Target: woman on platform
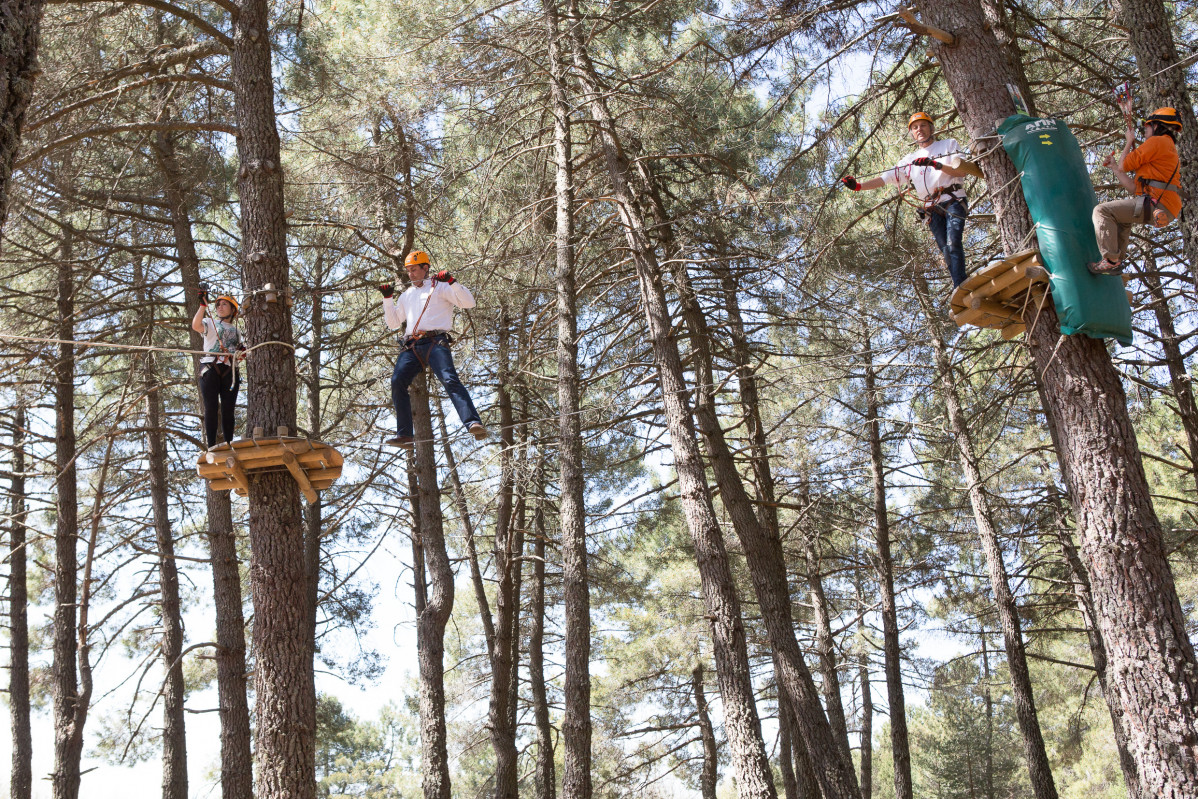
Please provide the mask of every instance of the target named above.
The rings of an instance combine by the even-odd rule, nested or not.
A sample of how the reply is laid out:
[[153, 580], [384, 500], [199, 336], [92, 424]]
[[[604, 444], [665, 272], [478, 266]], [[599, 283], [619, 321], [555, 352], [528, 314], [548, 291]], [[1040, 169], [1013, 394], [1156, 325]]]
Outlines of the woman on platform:
[[235, 429], [234, 409], [240, 384], [238, 364], [244, 357], [244, 346], [240, 332], [234, 323], [239, 311], [238, 302], [230, 295], [219, 296], [214, 307], [215, 319], [208, 317], [208, 296], [206, 288], [200, 288], [200, 305], [192, 321], [192, 329], [204, 336], [203, 350], [206, 354], [201, 359], [199, 384], [203, 410], [206, 445], [210, 450], [216, 443], [219, 418], [225, 442], [232, 442]]

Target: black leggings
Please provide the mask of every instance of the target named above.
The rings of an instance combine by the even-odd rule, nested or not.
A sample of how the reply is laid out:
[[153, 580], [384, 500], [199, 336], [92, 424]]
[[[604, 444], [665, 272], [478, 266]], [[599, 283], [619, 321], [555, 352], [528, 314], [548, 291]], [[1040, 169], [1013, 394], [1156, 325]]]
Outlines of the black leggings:
[[235, 427], [234, 410], [240, 383], [239, 371], [226, 364], [210, 364], [202, 373], [199, 384], [203, 406], [205, 434], [208, 447], [215, 446], [217, 438], [217, 422], [219, 417], [222, 424], [223, 435], [226, 442], [233, 442]]

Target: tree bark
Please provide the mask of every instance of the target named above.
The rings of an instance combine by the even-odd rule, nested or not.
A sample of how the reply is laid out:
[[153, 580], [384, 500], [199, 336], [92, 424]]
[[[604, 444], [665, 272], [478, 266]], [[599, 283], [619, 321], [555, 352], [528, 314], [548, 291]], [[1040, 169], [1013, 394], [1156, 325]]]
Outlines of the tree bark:
[[980, 541], [985, 557], [1003, 636], [1017, 720], [1019, 725], [1032, 789], [1036, 799], [1057, 799], [1058, 795], [1038, 719], [1017, 604], [1005, 565], [1003, 550], [993, 523], [993, 515], [977, 456], [969, 431], [968, 421], [961, 406], [955, 375], [942, 334], [942, 320], [933, 310], [927, 285], [922, 273], [916, 270], [914, 274], [916, 293], [923, 308], [939, 374], [943, 398]]
[[876, 383], [876, 373], [873, 361], [872, 344], [867, 335], [864, 379], [866, 410], [865, 419], [869, 447], [877, 555], [876, 560], [883, 627], [884, 667], [891, 724], [891, 738], [894, 767], [895, 794], [898, 799], [912, 799], [911, 760], [901, 665], [902, 656], [897, 614], [897, 603], [894, 585], [894, 572], [885, 483], [885, 464], [881, 440], [880, 403]]
[[[247, 692], [245, 625], [239, 561], [229, 492], [206, 489], [209, 558], [213, 581], [217, 649], [215, 653], [221, 733], [221, 799], [250, 799], [253, 795], [253, 767], [251, 749], [251, 731]], [[196, 289], [200, 281], [199, 260], [195, 245], [183, 171], [178, 162], [173, 139], [165, 132], [159, 132], [154, 139], [155, 159], [163, 179], [163, 193], [171, 216], [176, 254], [184, 287], [185, 318], [192, 318], [199, 307]], [[192, 329], [189, 347], [194, 351], [202, 350], [202, 337]], [[198, 380], [199, 356], [193, 356], [193, 367]]]
[[[252, 590], [254, 605], [255, 690], [258, 702], [255, 759], [258, 795], [270, 799], [312, 799], [315, 794], [315, 701], [308, 617], [309, 581], [305, 552], [305, 528], [298, 487], [288, 472], [268, 472], [251, 478], [249, 497]], [[234, 25], [234, 42], [230, 61], [238, 133], [238, 188], [245, 287], [255, 291], [270, 282], [281, 291], [290, 286], [280, 149], [274, 106], [270, 19], [266, 0], [242, 0]], [[279, 342], [254, 359], [247, 397], [246, 429], [261, 427], [271, 436], [282, 427], [290, 434], [296, 432], [296, 376], [291, 319], [286, 302], [246, 302], [246, 335], [252, 343]]]
[[29, 651], [27, 567], [27, 496], [26, 477], [27, 415], [24, 400], [19, 390], [13, 418], [13, 446], [10, 502], [11, 520], [9, 543], [9, 616], [10, 638], [9, 687], [10, 723], [12, 742], [10, 784], [10, 799], [32, 799], [32, 752]]
[[[309, 357], [310, 367], [307, 379], [308, 411], [307, 427], [311, 437], [320, 439], [322, 435], [321, 369], [322, 365], [324, 326], [324, 251], [319, 249], [315, 258], [313, 274], [313, 290], [311, 294], [311, 340], [309, 346]], [[313, 657], [308, 660], [309, 668], [312, 672], [313, 686], [315, 681], [315, 661], [321, 561], [321, 542], [323, 531], [323, 494], [318, 494], [317, 501], [306, 506], [304, 513], [305, 530], [304, 545], [305, 570], [307, 577], [306, 618], [308, 642], [307, 646]]]
[[[631, 190], [629, 165], [621, 149], [615, 126], [580, 32], [575, 27], [572, 38], [575, 72], [596, 125], [614, 194], [617, 211], [636, 270], [662, 397], [679, 484], [681, 501], [696, 553], [706, 609], [710, 619], [717, 671], [725, 713], [725, 725], [739, 782], [738, 793], [745, 799], [774, 799], [776, 795], [763, 741], [749, 667], [743, 620], [725, 545], [712, 502], [692, 420], [683, 369], [666, 304], [660, 271], [645, 231], [645, 222]], [[572, 2], [571, 16], [578, 17]]]
[[[1069, 528], [1067, 511], [1051, 478], [1047, 485], [1049, 500], [1053, 510], [1053, 526], [1068, 568], [1079, 611], [1082, 618], [1097, 678], [1104, 697], [1111, 696], [1109, 667], [1104, 643], [1095, 622], [1095, 615], [1088, 577]], [[1122, 709], [1116, 704], [1108, 700], [1107, 704], [1112, 723], [1112, 728], [1122, 771], [1130, 799], [1140, 799], [1137, 765], [1128, 748], [1126, 722]]]
[[421, 559], [428, 572], [429, 582], [427, 590], [418, 585], [417, 600], [417, 648], [419, 672], [419, 713], [421, 729], [423, 793], [425, 799], [449, 799], [451, 786], [448, 760], [444, 681], [444, 632], [452, 611], [454, 595], [454, 578], [445, 543], [426, 375], [423, 371], [409, 387], [415, 434], [414, 469], [416, 476], [419, 516], [417, 535]]
[[215, 656], [221, 733], [221, 799], [250, 799], [254, 798], [250, 716], [247, 695], [248, 685], [244, 611], [239, 559], [233, 522], [230, 492], [207, 489], [207, 535], [213, 582], [217, 648]]
[[[1107, 700], [1119, 703], [1127, 711], [1130, 748], [1137, 762], [1143, 794], [1171, 799], [1198, 795], [1198, 665], [1177, 594], [1121, 382], [1102, 342], [1082, 336], [1060, 337], [1055, 311], [1050, 304], [1027, 334], [1027, 343], [1041, 387], [1041, 393], [1075, 511], [1088, 565], [1098, 625], [1106, 645], [1115, 691]], [[934, 45], [965, 126], [973, 139], [992, 133], [995, 123], [1015, 110], [1004, 85], [1012, 79], [994, 37], [983, 33], [984, 16], [977, 0], [919, 0], [926, 22], [957, 34], [956, 47]], [[1018, 190], [998, 192], [995, 203], [1003, 245], [1012, 253], [1032, 229], [1026, 204]], [[1018, 172], [1001, 148], [996, 148], [981, 164], [992, 187], [1014, 181]]]
[[1173, 398], [1176, 403], [1178, 417], [1186, 434], [1192, 476], [1198, 486], [1198, 408], [1191, 385], [1191, 380], [1180, 344], [1181, 338], [1177, 333], [1170, 304], [1161, 284], [1154, 257], [1147, 253], [1140, 276], [1141, 281], [1148, 289], [1153, 301], [1152, 307], [1158, 326], [1163, 357], [1169, 373]]
[[42, 0], [11, 0], [0, 5], [0, 57], [4, 65], [3, 78], [0, 82], [0, 230], [7, 216], [9, 192], [15, 158], [20, 145], [25, 113], [33, 93], [35, 78], [41, 71], [37, 61], [40, 27], [44, 4]]
[[[813, 532], [809, 537], [804, 554], [806, 575], [812, 603], [820, 670], [823, 686], [824, 701], [833, 735], [842, 748], [844, 757], [848, 763], [852, 762], [846, 718], [841, 695], [841, 688], [835, 652], [835, 643], [831, 627], [830, 612], [820, 572], [820, 562], [816, 547], [818, 535]], [[804, 479], [803, 490], [806, 494], [807, 483]], [[808, 501], [802, 501], [803, 506], [808, 506]]]
[[[873, 792], [873, 692], [870, 688], [870, 655], [864, 650], [857, 657], [857, 676], [861, 689], [861, 799], [871, 799]], [[861, 636], [861, 641], [865, 642], [865, 599], [863, 590], [859, 581], [857, 587], [857, 603], [861, 610], [861, 616], [858, 626]]]
[[562, 726], [563, 762], [562, 799], [588, 799], [592, 796], [590, 695], [590, 614], [585, 496], [581, 433], [574, 225], [574, 191], [572, 154], [571, 107], [567, 92], [564, 44], [577, 35], [578, 15], [571, 13], [567, 21], [568, 33], [560, 33], [557, 0], [543, 0], [549, 49], [550, 87], [554, 128], [556, 299], [557, 322], [556, 345], [560, 479], [559, 522], [561, 540], [565, 641], [564, 704]]
[[[162, 689], [163, 705], [162, 754], [162, 799], [186, 799], [188, 792], [185, 711], [185, 690], [182, 657], [184, 638], [178, 575], [174, 552], [174, 539], [170, 515], [167, 476], [169, 470], [163, 405], [154, 352], [147, 352], [143, 366], [146, 408], [147, 448], [151, 505], [158, 556], [160, 621], [162, 628], [160, 651], [165, 674]], [[138, 291], [144, 308], [149, 309], [145, 315], [146, 330], [154, 331], [153, 306], [145, 291]], [[138, 285], [144, 285], [144, 275], [138, 275]], [[135, 264], [135, 273], [140, 272], [140, 266]]]
[[702, 745], [703, 754], [700, 784], [702, 799], [716, 799], [716, 790], [718, 778], [718, 753], [716, 739], [708, 708], [704, 685], [704, 669], [701, 662], [696, 664], [692, 670], [692, 688], [695, 700], [696, 712]]
[[508, 310], [504, 305], [500, 313], [497, 353], [499, 374], [497, 381], [497, 400], [500, 416], [500, 481], [493, 541], [493, 561], [496, 573], [494, 643], [490, 653], [491, 681], [488, 725], [495, 756], [494, 799], [518, 799], [518, 757], [514, 727], [509, 726], [509, 707], [513, 661], [514, 579], [513, 570], [518, 567], [518, 552], [513, 551], [513, 536], [514, 458], [515, 454], [514, 423], [511, 396], [508, 391], [511, 323]]
[[545, 507], [544, 472], [538, 474], [538, 489], [533, 518], [533, 578], [531, 592], [531, 612], [528, 657], [528, 671], [536, 733], [537, 751], [535, 770], [536, 799], [556, 799], [554, 750], [553, 733], [546, 690], [543, 652], [545, 615], [546, 544], [547, 538]]
[[[54, 769], [51, 776], [53, 799], [77, 799], [79, 794], [83, 733], [90, 698], [79, 684], [76, 661], [79, 647], [86, 635], [78, 627], [78, 510], [75, 419], [75, 352], [73, 343], [58, 344], [58, 356], [54, 364], [56, 429], [55, 441], [56, 497], [52, 684], [54, 727]], [[62, 250], [57, 265], [57, 338], [65, 342], [73, 341], [75, 317], [72, 232], [64, 228]]]
[[[841, 747], [820, 702], [794, 631], [784, 553], [776, 530], [761, 524], [721, 427], [713, 389], [716, 385], [710, 331], [692, 285], [683, 258], [673, 238], [671, 221], [653, 175], [643, 162], [638, 162], [638, 172], [647, 201], [656, 216], [656, 229], [674, 269], [673, 273], [690, 339], [696, 376], [695, 414], [711, 463], [724, 506], [741, 542], [767, 631], [778, 662], [777, 677], [785, 686], [784, 696], [795, 702], [794, 713], [795, 724], [827, 798], [856, 796], [857, 788], [845, 732]], [[772, 485], [767, 452], [763, 447], [756, 464], [766, 485]], [[660, 303], [662, 316], [669, 316], [663, 293], [652, 300]], [[656, 267], [656, 255], [650, 250], [652, 266]]]

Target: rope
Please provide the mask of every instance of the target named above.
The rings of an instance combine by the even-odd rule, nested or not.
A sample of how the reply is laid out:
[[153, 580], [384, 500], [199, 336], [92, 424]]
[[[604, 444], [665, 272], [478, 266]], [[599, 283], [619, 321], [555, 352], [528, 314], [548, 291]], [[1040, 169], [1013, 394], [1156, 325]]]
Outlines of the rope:
[[[0, 331], [0, 339], [12, 340], [51, 344], [66, 344], [75, 345], [85, 348], [89, 347], [139, 351], [176, 353], [189, 355], [212, 356], [212, 352], [203, 350], [199, 351], [181, 348], [126, 344], [93, 340], [69, 340], [18, 335]], [[246, 355], [261, 347], [276, 345], [284, 346], [295, 352], [295, 346], [284, 342], [271, 340], [254, 345], [244, 350]]]

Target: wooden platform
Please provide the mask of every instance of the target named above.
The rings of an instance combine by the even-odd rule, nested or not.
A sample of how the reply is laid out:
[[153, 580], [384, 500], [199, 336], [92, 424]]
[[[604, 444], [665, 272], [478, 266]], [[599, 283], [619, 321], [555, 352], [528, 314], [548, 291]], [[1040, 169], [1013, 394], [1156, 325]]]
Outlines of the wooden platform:
[[315, 503], [318, 498], [317, 492], [327, 488], [338, 479], [342, 471], [343, 459], [338, 451], [326, 443], [295, 437], [242, 439], [216, 446], [200, 455], [197, 464], [197, 473], [207, 480], [213, 490], [233, 490], [242, 497], [248, 494], [252, 475], [283, 471], [289, 472], [296, 481], [309, 504]]
[[1027, 321], [1032, 318], [1048, 297], [1049, 275], [1036, 250], [1026, 250], [985, 268], [971, 276], [955, 290], [950, 300], [951, 316], [958, 326], [970, 325], [1001, 330], [1003, 338], [1011, 339], [1025, 331]]

